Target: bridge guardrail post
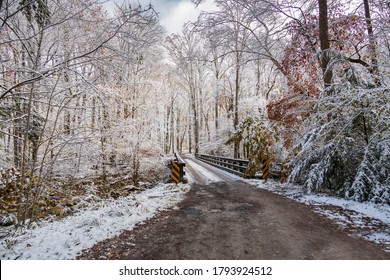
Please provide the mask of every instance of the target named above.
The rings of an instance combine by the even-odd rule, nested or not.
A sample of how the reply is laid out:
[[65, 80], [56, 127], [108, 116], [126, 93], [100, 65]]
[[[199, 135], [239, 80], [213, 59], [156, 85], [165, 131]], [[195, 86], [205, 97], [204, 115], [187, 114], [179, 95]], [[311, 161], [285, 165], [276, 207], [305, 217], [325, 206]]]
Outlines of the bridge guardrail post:
[[262, 165], [262, 174], [261, 178], [267, 180], [270, 174], [271, 164], [271, 160], [273, 159], [269, 158], [266, 158], [268, 159], [263, 160]]
[[176, 160], [172, 161], [171, 164], [172, 177], [171, 177], [174, 183], [175, 182], [177, 184], [184, 181], [185, 170], [184, 172], [185, 163], [180, 159], [176, 153], [175, 156]]

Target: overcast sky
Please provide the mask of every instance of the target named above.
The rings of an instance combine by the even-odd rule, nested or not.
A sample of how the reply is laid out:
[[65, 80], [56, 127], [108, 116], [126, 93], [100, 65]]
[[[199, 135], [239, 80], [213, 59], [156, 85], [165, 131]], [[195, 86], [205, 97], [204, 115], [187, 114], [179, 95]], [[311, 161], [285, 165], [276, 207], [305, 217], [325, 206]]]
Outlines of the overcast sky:
[[[190, 0], [138, 0], [141, 4], [148, 5], [150, 2], [159, 14], [160, 21], [161, 25], [165, 27], [169, 34], [172, 33], [178, 33], [181, 31], [183, 24], [189, 21], [195, 21], [197, 18], [201, 10], [209, 11], [215, 8], [212, 0], [208, 0], [197, 8], [195, 6]], [[108, 9], [112, 9], [114, 6], [114, 2], [119, 3], [126, 1], [134, 3], [138, 1], [130, 0], [108, 0], [105, 4]]]

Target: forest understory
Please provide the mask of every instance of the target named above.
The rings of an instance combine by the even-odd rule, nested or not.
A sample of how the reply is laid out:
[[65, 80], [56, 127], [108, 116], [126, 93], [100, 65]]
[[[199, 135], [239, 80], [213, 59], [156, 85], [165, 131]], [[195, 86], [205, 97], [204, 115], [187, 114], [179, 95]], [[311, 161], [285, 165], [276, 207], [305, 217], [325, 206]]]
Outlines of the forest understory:
[[[161, 182], [170, 182], [169, 178], [170, 172], [168, 167], [169, 157], [156, 163], [154, 167], [134, 176], [131, 172], [131, 168], [121, 168], [121, 173], [114, 173], [118, 171], [114, 168], [110, 175], [102, 176], [93, 176], [85, 178], [74, 178], [68, 179], [64, 178], [52, 179], [45, 182], [45, 185], [35, 186], [33, 190], [29, 192], [32, 199], [24, 204], [19, 202], [24, 198], [19, 195], [27, 192], [22, 188], [27, 188], [32, 185], [20, 183], [20, 175], [14, 169], [2, 171], [0, 179], [1, 184], [0, 193], [1, 200], [0, 213], [0, 238], [6, 237], [19, 227], [28, 227], [33, 226], [42, 221], [58, 220], [73, 214], [78, 211], [102, 201], [124, 197], [141, 192], [154, 187]], [[24, 213], [25, 217], [21, 217]]]

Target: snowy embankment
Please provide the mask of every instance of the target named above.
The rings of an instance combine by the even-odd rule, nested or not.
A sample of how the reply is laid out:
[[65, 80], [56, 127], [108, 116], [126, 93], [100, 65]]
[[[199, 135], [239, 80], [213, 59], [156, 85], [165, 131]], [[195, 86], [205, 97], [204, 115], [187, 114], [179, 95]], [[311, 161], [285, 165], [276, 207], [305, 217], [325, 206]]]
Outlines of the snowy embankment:
[[313, 206], [314, 211], [332, 220], [342, 228], [347, 230], [351, 234], [356, 235], [367, 240], [373, 241], [384, 246], [386, 250], [390, 252], [390, 205], [376, 204], [368, 202], [359, 202], [333, 197], [323, 194], [306, 194], [301, 187], [289, 184], [280, 184], [271, 180], [267, 182], [255, 180], [246, 180], [247, 182], [260, 188], [268, 190], [290, 198], [301, 203]]
[[19, 232], [13, 236], [0, 241], [0, 259], [27, 259], [50, 260], [73, 259], [83, 250], [91, 247], [98, 242], [118, 235], [125, 230], [131, 230], [136, 225], [152, 217], [159, 211], [173, 207], [181, 200], [188, 187], [178, 187], [172, 184], [161, 184], [151, 189], [146, 190], [138, 194], [132, 195], [114, 200], [103, 201], [102, 204], [88, 207], [73, 215], [58, 221], [48, 222], [44, 222], [35, 228]]

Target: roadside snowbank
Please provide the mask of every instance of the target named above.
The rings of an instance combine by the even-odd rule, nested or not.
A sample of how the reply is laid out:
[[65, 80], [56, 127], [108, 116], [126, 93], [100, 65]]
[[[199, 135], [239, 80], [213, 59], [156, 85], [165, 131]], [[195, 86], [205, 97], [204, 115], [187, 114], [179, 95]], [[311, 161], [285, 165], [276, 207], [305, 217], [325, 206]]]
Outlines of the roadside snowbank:
[[0, 259], [21, 259], [50, 260], [73, 259], [84, 249], [90, 248], [96, 243], [103, 240], [117, 236], [124, 230], [131, 230], [136, 225], [152, 217], [159, 211], [170, 208], [177, 204], [182, 198], [188, 187], [178, 187], [172, 184], [160, 184], [154, 188], [146, 190], [138, 194], [132, 195], [114, 200], [103, 201], [103, 205], [88, 207], [79, 212], [60, 221], [48, 222], [44, 222], [35, 228], [29, 230], [25, 230], [10, 237], [0, 240]]

